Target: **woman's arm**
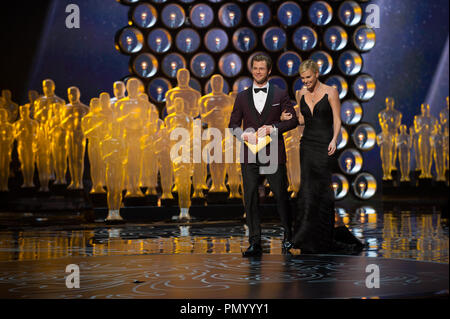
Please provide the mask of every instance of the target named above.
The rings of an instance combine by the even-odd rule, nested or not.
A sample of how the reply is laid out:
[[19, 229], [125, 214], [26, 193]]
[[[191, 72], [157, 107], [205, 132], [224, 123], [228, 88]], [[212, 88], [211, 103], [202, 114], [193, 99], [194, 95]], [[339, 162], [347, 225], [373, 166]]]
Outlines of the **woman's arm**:
[[333, 114], [333, 137], [332, 141], [331, 141], [328, 149], [329, 155], [332, 155], [336, 150], [336, 145], [338, 136], [340, 132], [341, 128], [340, 110], [341, 106], [338, 91], [333, 87], [332, 87], [330, 92], [329, 99]]

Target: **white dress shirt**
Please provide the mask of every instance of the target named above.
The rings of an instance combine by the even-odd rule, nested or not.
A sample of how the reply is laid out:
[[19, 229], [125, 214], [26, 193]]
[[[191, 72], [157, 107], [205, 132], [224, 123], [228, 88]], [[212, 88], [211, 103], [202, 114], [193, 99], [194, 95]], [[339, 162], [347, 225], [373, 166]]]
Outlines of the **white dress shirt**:
[[[255, 107], [260, 114], [261, 114], [263, 110], [267, 99], [269, 87], [269, 83], [267, 82], [265, 86], [261, 87], [257, 86], [257, 84], [255, 83], [253, 83], [253, 90], [252, 88], [253, 99]], [[266, 88], [267, 90], [267, 92], [260, 91], [257, 93], [255, 93], [255, 88]]]

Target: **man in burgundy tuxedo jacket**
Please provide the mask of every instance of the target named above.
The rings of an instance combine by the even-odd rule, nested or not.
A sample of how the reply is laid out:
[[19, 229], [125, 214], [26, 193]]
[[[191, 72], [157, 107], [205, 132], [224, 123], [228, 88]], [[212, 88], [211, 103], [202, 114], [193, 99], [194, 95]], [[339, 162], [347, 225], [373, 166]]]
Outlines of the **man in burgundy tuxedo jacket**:
[[[286, 156], [283, 133], [297, 127], [298, 120], [287, 91], [268, 83], [268, 79], [272, 65], [271, 59], [264, 55], [257, 55], [252, 60], [253, 85], [248, 89], [239, 93], [236, 98], [230, 119], [229, 126], [235, 136], [240, 140], [256, 144], [256, 131], [258, 137], [268, 135], [272, 136], [272, 142], [264, 149], [253, 156], [244, 143], [244, 151], [241, 155], [241, 168], [243, 180], [244, 196], [244, 203], [249, 234], [250, 247], [243, 253], [243, 257], [258, 256], [262, 255], [260, 215], [258, 204], [258, 182], [260, 174], [265, 174], [277, 201], [277, 208], [284, 230], [283, 253], [287, 253], [292, 246], [291, 241], [292, 229], [292, 220], [287, 189], [288, 185], [286, 171]], [[293, 115], [289, 121], [281, 121], [280, 117], [283, 111], [287, 111]], [[269, 174], [267, 167], [272, 167]]]

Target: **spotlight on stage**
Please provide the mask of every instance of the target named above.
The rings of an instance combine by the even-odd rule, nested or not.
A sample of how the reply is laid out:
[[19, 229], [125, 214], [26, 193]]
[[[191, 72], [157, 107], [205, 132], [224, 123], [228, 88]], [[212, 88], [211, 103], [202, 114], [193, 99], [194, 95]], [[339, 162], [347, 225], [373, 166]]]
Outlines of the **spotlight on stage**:
[[367, 151], [371, 149], [375, 146], [376, 142], [376, 134], [375, 129], [370, 125], [365, 123], [357, 126], [352, 135], [352, 138], [354, 143], [357, 147], [359, 149], [365, 151]]
[[343, 123], [343, 124], [351, 126], [356, 124], [359, 123], [362, 118], [363, 114], [363, 110], [362, 107], [357, 101], [353, 100], [346, 100], [341, 103], [341, 119]]
[[344, 175], [335, 173], [337, 174], [332, 174], [332, 182], [331, 186], [333, 190], [335, 197], [336, 200], [342, 199], [348, 194], [349, 188], [349, 183], [347, 179]]
[[340, 169], [346, 174], [351, 175], [357, 174], [357, 173], [361, 171], [363, 163], [363, 159], [361, 154], [358, 150], [354, 149], [345, 149], [340, 155], [338, 161]]
[[374, 176], [368, 173], [360, 173], [355, 179], [352, 184], [352, 188], [354, 193], [358, 198], [366, 200], [370, 198], [376, 193], [377, 185], [376, 180]]

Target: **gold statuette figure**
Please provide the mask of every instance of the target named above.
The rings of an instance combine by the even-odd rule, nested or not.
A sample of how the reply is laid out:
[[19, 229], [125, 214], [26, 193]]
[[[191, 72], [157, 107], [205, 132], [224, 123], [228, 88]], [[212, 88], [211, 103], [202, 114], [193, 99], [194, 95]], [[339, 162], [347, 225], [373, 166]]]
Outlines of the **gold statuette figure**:
[[436, 124], [435, 128], [433, 131], [434, 134], [430, 137], [430, 143], [432, 147], [433, 159], [434, 159], [436, 174], [436, 181], [440, 181], [444, 182], [446, 181], [445, 172], [445, 154], [444, 150], [445, 144], [445, 139], [446, 137], [442, 131], [442, 128], [440, 124]]
[[[390, 150], [386, 149], [384, 150], [393, 154], [388, 156], [391, 158], [390, 170], [396, 170], [396, 164], [397, 154], [395, 144], [395, 139], [401, 124], [402, 116], [401, 112], [394, 109], [395, 102], [393, 97], [387, 97], [385, 101], [386, 108], [379, 112], [378, 117], [381, 128], [385, 130], [384, 135], [385, 145], [389, 145], [391, 148]], [[391, 141], [387, 141], [388, 138]]]
[[66, 139], [66, 132], [61, 124], [64, 119], [64, 105], [61, 103], [54, 103], [60, 105], [52, 105], [51, 107], [54, 112], [53, 117], [48, 121], [49, 129], [49, 135], [51, 138], [51, 147], [52, 153], [53, 165], [55, 172], [55, 185], [62, 185], [66, 184], [66, 176], [65, 178], [67, 167], [67, 152], [65, 143]]
[[92, 98], [90, 104], [90, 112], [82, 118], [82, 128], [84, 136], [88, 139], [88, 155], [89, 159], [92, 184], [92, 188], [90, 193], [95, 193], [97, 194], [104, 193], [105, 177], [104, 165], [101, 153], [100, 144], [106, 137], [108, 133], [108, 119], [102, 113], [102, 108], [100, 104], [100, 100], [97, 98]]
[[409, 175], [410, 169], [410, 160], [411, 156], [410, 156], [412, 144], [412, 140], [411, 136], [409, 136], [406, 125], [400, 125], [400, 133], [397, 135], [395, 144], [396, 144], [400, 167], [401, 177], [400, 181], [405, 182], [410, 181]]
[[10, 90], [4, 89], [6, 90], [2, 90], [3, 106], [8, 112], [8, 119], [10, 123], [14, 123], [17, 119], [18, 118], [19, 110], [18, 104], [12, 101], [12, 95]]
[[8, 192], [8, 181], [10, 170], [11, 155], [14, 138], [14, 129], [13, 125], [9, 123], [8, 114], [7, 110], [0, 108], [0, 192]]
[[[236, 198], [240, 199], [242, 197], [239, 191], [239, 186], [243, 190], [242, 182], [241, 167], [239, 161], [240, 157], [241, 143], [234, 135], [230, 134], [227, 137], [229, 140], [224, 141], [225, 145], [225, 154], [232, 154], [234, 160], [231, 162], [226, 161], [225, 166], [227, 177], [227, 183], [230, 190], [229, 194], [229, 198]], [[237, 91], [233, 91], [229, 93], [233, 105], [237, 95]], [[227, 108], [227, 113], [225, 113], [225, 118], [228, 123], [232, 113]]]
[[76, 87], [70, 87], [68, 90], [68, 96], [69, 104], [65, 105], [64, 118], [61, 124], [66, 132], [66, 148], [69, 161], [69, 169], [71, 177], [71, 182], [68, 187], [68, 189], [75, 189], [73, 190], [83, 189], [83, 183], [82, 179], [84, 170], [84, 160], [86, 141], [81, 124], [82, 119], [89, 112], [89, 108], [80, 102], [80, 90]]
[[127, 190], [126, 197], [142, 197], [144, 196], [139, 187], [139, 182], [142, 152], [139, 141], [144, 133], [143, 130], [148, 111], [144, 109], [144, 105], [139, 97], [139, 80], [132, 78], [127, 83], [127, 89], [129, 96], [118, 101], [119, 113], [118, 121], [120, 125], [126, 144], [128, 156], [126, 172], [127, 172], [126, 187]]
[[[223, 138], [225, 135], [225, 129], [227, 126], [227, 119], [225, 114], [231, 114], [230, 108], [231, 110], [233, 107], [233, 102], [231, 98], [223, 92], [223, 77], [220, 75], [212, 75], [211, 82], [212, 92], [202, 97], [199, 102], [202, 121], [208, 123], [208, 130], [207, 135], [209, 138], [209, 145], [213, 146], [213, 152], [209, 151], [210, 159], [209, 164], [212, 182], [212, 185], [209, 192], [226, 192], [228, 191], [225, 185], [225, 166], [224, 161]], [[220, 134], [219, 136], [215, 136], [214, 132], [218, 130]], [[213, 145], [220, 145], [219, 150], [218, 148]], [[216, 154], [216, 152], [220, 152], [220, 154]]]
[[157, 157], [159, 168], [161, 183], [162, 192], [161, 199], [173, 199], [173, 196], [171, 192], [173, 184], [173, 167], [170, 154], [171, 148], [170, 133], [166, 126], [162, 125], [157, 137], [155, 144], [155, 152]]
[[21, 164], [21, 169], [24, 181], [21, 187], [24, 188], [34, 187], [33, 179], [35, 163], [35, 154], [37, 146], [37, 137], [39, 126], [38, 122], [30, 118], [29, 104], [20, 107], [20, 119], [14, 123], [14, 136], [18, 143], [18, 153]]
[[434, 134], [434, 131], [438, 123], [436, 118], [430, 115], [430, 106], [427, 104], [421, 104], [421, 114], [414, 117], [414, 128], [418, 138], [419, 158], [420, 162], [421, 174], [418, 178], [424, 178], [431, 179], [432, 177], [431, 173], [432, 157], [432, 149], [430, 141], [431, 136]]
[[171, 114], [175, 111], [174, 104], [175, 98], [179, 97], [183, 99], [185, 107], [185, 111], [190, 117], [195, 118], [199, 115], [199, 111], [198, 102], [202, 95], [196, 90], [190, 87], [189, 88], [190, 75], [189, 70], [183, 68], [178, 70], [177, 75], [177, 87], [167, 91], [166, 96], [166, 106], [167, 114]]
[[449, 97], [447, 96], [446, 100], [447, 104], [447, 108], [445, 108], [441, 111], [439, 115], [440, 119], [440, 123], [442, 128], [443, 133], [445, 137], [444, 144], [445, 164], [445, 170], [449, 170]]
[[114, 97], [110, 99], [111, 110], [112, 110], [115, 117], [116, 118], [119, 114], [119, 110], [117, 102], [120, 100], [125, 98], [126, 87], [124, 82], [120, 81], [116, 81], [118, 82], [115, 82], [113, 87], [114, 93]]
[[112, 125], [111, 133], [105, 140], [100, 143], [100, 146], [105, 167], [106, 176], [105, 176], [107, 191], [108, 213], [106, 220], [110, 221], [113, 220], [122, 220], [120, 213], [120, 208], [122, 201], [122, 191], [124, 188], [124, 182], [126, 171], [126, 164], [128, 156], [126, 146], [120, 133], [119, 125], [115, 122]]

